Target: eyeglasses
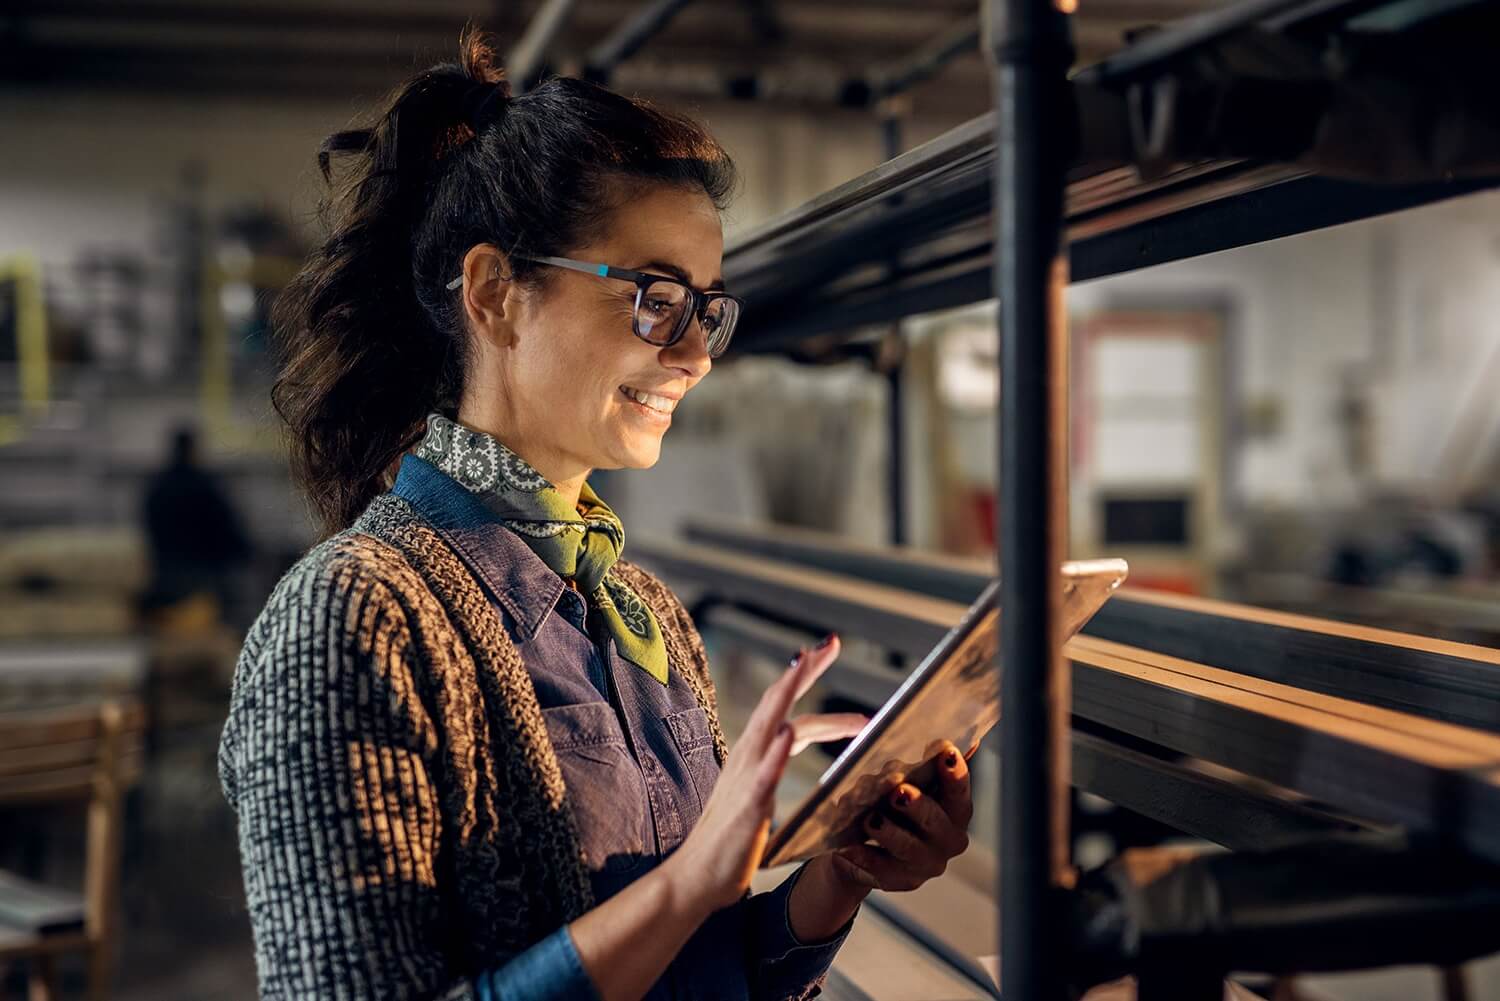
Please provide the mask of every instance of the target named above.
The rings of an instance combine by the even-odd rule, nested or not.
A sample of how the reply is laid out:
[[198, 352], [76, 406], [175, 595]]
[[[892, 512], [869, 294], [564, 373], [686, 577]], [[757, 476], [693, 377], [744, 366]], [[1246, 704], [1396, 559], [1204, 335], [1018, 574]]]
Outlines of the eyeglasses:
[[[633, 282], [637, 288], [632, 321], [633, 333], [643, 341], [661, 347], [671, 346], [682, 338], [693, 316], [697, 317], [706, 337], [710, 357], [718, 358], [727, 348], [743, 307], [743, 301], [730, 294], [717, 291], [701, 292], [678, 278], [635, 271], [559, 257], [512, 254], [513, 258], [570, 269], [601, 277]], [[464, 277], [460, 275], [446, 285], [447, 290], [455, 290], [461, 287]]]

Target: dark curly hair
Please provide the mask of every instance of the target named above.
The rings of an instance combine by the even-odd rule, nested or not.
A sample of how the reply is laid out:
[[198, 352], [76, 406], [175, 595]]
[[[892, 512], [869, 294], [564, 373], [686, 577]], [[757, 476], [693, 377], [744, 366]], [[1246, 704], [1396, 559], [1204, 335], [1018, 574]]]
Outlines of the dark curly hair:
[[[370, 126], [330, 135], [317, 155], [329, 191], [320, 210], [329, 235], [277, 299], [271, 316], [280, 365], [271, 400], [286, 426], [292, 472], [326, 534], [347, 527], [375, 495], [389, 487], [395, 463], [420, 435], [427, 412], [455, 412], [463, 390], [469, 350], [461, 293], [444, 288], [471, 247], [482, 242], [527, 255], [562, 255], [593, 240], [618, 206], [644, 183], [701, 188], [722, 212], [737, 181], [735, 168], [723, 149], [697, 122], [582, 80], [556, 77], [515, 98], [487, 38], [467, 29], [460, 43], [460, 60], [423, 70], [397, 89]], [[547, 269], [513, 259], [513, 279], [535, 287], [545, 282]], [[357, 166], [335, 179], [331, 155], [357, 156]]]

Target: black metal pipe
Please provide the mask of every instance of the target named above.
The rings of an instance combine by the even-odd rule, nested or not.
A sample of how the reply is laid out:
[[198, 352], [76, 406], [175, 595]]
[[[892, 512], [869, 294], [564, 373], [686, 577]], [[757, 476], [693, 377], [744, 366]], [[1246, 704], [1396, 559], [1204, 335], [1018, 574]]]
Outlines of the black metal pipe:
[[1002, 991], [1008, 1001], [1057, 1001], [1064, 996], [1064, 957], [1055, 886], [1053, 792], [1059, 782], [1055, 717], [1049, 699], [1053, 659], [1053, 610], [1050, 594], [1057, 572], [1052, 503], [1053, 453], [1050, 440], [1053, 382], [1051, 273], [1060, 248], [1066, 156], [1066, 72], [1070, 59], [1066, 21], [1048, 0], [989, 0], [986, 44], [992, 59], [997, 124], [994, 217], [996, 221], [995, 286], [1000, 301], [1001, 373], [998, 537], [1002, 593], [1002, 673], [1000, 866]]
[[873, 68], [866, 75], [872, 100], [877, 101], [905, 91], [936, 75], [949, 63], [957, 58], [975, 51], [980, 41], [980, 20], [976, 17], [956, 24], [900, 61], [886, 66]]
[[600, 83], [606, 83], [614, 69], [638, 51], [680, 11], [691, 0], [651, 0], [590, 51], [585, 62], [585, 73], [588, 78]]
[[[905, 425], [905, 403], [903, 386], [905, 345], [901, 320], [897, 318], [886, 335], [896, 343], [895, 356], [886, 367], [887, 393], [887, 427], [889, 462], [888, 473], [889, 517], [889, 541], [894, 545], [904, 545], [907, 541], [907, 524], [905, 491], [906, 471], [904, 431]], [[902, 122], [897, 114], [887, 114], [882, 121], [885, 159], [890, 161], [902, 153]], [[901, 270], [901, 256], [897, 251], [889, 258], [890, 271], [893, 277]], [[892, 198], [893, 204], [901, 198], [897, 195]]]
[[[1308, 4], [1306, 0], [1246, 0], [1184, 19], [1150, 34], [1112, 56], [1080, 71], [1076, 77], [1077, 82], [1093, 86], [1119, 86], [1145, 71], [1156, 69], [1163, 63], [1236, 32]], [[1337, 0], [1333, 9], [1358, 5], [1364, 0]]]
[[546, 0], [533, 16], [523, 36], [511, 51], [506, 61], [507, 76], [517, 93], [523, 93], [536, 82], [535, 78], [544, 65], [548, 50], [562, 30], [578, 0]]

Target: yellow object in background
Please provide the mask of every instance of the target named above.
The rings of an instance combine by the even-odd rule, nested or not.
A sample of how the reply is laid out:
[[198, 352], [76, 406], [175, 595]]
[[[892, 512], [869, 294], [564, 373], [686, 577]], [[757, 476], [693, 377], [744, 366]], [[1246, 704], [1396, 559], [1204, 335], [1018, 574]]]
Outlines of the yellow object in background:
[[13, 256], [0, 260], [0, 284], [13, 283], [13, 322], [16, 335], [17, 366], [21, 411], [16, 414], [0, 414], [0, 445], [19, 439], [24, 419], [45, 407], [49, 397], [49, 376], [46, 316], [43, 302], [39, 263], [31, 256]]

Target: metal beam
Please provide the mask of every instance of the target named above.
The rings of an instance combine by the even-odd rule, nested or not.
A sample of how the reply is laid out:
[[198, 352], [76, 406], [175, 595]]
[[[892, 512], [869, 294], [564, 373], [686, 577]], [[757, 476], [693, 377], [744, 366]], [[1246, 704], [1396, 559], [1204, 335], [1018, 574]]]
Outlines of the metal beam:
[[1339, 11], [1371, 5], [1369, 0], [1242, 0], [1236, 3], [1202, 13], [1148, 34], [1137, 43], [1108, 58], [1079, 72], [1076, 79], [1088, 85], [1118, 86], [1193, 51], [1234, 33], [1275, 18], [1287, 20], [1286, 15], [1300, 8], [1315, 10], [1320, 17]]
[[[785, 296], [774, 289], [774, 265], [769, 261], [733, 268], [726, 257], [726, 277], [737, 290], [749, 287], [749, 310], [734, 347], [740, 353], [774, 352], [802, 339], [996, 298], [992, 277], [991, 243], [976, 231], [967, 235], [961, 227], [984, 218], [976, 207], [963, 211], [965, 200], [974, 205], [980, 193], [972, 191], [913, 198], [900, 211], [840, 232], [809, 233], [787, 239], [793, 255], [815, 257], [828, 280], [808, 288], [788, 283]], [[1278, 177], [1261, 172], [1245, 174], [1239, 191], [1227, 184], [1147, 195], [1111, 213], [1093, 212], [1070, 221], [1069, 261], [1072, 281], [1091, 280], [1366, 219], [1496, 188], [1500, 178], [1459, 180], [1415, 185], [1371, 185], [1287, 172]], [[895, 239], [918, 251], [928, 246], [963, 247], [962, 255], [974, 263], [960, 268], [927, 269], [915, 262], [907, 264], [908, 276], [901, 284], [843, 281], [830, 293], [836, 279], [856, 274], [864, 262]], [[929, 214], [930, 232], [901, 227], [937, 200], [959, 208], [959, 214]], [[839, 246], [861, 248], [842, 258], [819, 253], [836, 239]]]
[[[1073, 712], [1077, 717], [1180, 753], [1214, 762], [1376, 823], [1397, 824], [1438, 836], [1483, 859], [1500, 864], [1500, 746], [1492, 734], [1371, 707], [1083, 635], [1065, 647], [1072, 664]], [[792, 567], [715, 548], [637, 540], [632, 544], [635, 557], [677, 582], [695, 584], [764, 618], [815, 633], [837, 629], [920, 660], [962, 616], [964, 605], [820, 570]], [[1001, 734], [1013, 718], [1008, 706]]]
[[585, 73], [591, 79], [605, 84], [616, 67], [628, 59], [663, 29], [690, 0], [651, 0], [590, 51], [585, 61]]
[[[920, 47], [909, 56], [895, 63], [871, 69], [866, 75], [872, 103], [906, 90], [933, 77], [955, 58], [976, 52], [980, 38], [980, 24], [977, 16], [956, 24]], [[896, 153], [889, 153], [887, 159], [893, 157]]]
[[542, 68], [548, 50], [562, 29], [578, 0], [545, 0], [544, 5], [534, 16], [521, 39], [511, 51], [506, 62], [507, 76], [515, 93], [523, 93], [531, 85], [532, 79]]
[[1260, 851], [1322, 835], [1369, 829], [1365, 824], [1316, 808], [1263, 787], [1254, 788], [1203, 773], [1169, 760], [1135, 751], [1103, 738], [1074, 730], [1072, 737], [1072, 785], [1186, 834], [1235, 850]]
[[[1228, 602], [1174, 595], [1157, 595], [1127, 588], [1108, 601], [1082, 631], [1089, 635], [1287, 685], [1500, 734], [1500, 651]], [[738, 525], [691, 522], [685, 527], [688, 540], [722, 549], [805, 566], [964, 604], [974, 601], [990, 578], [990, 568], [976, 561], [916, 550], [858, 544], [818, 531], [778, 526], [775, 530]]]
[[[1234, 850], [1263, 850], [1317, 835], [1367, 829], [1355, 820], [1312, 807], [1285, 792], [1266, 786], [1232, 782], [1170, 760], [1127, 748], [1095, 734], [1075, 729], [1071, 735], [1072, 785], [1193, 837], [1199, 837]], [[779, 663], [789, 651], [816, 640], [815, 632], [782, 627], [732, 606], [715, 606], [700, 624], [710, 634]], [[876, 709], [896, 691], [905, 676], [844, 655], [824, 675], [822, 683], [829, 693]]]

